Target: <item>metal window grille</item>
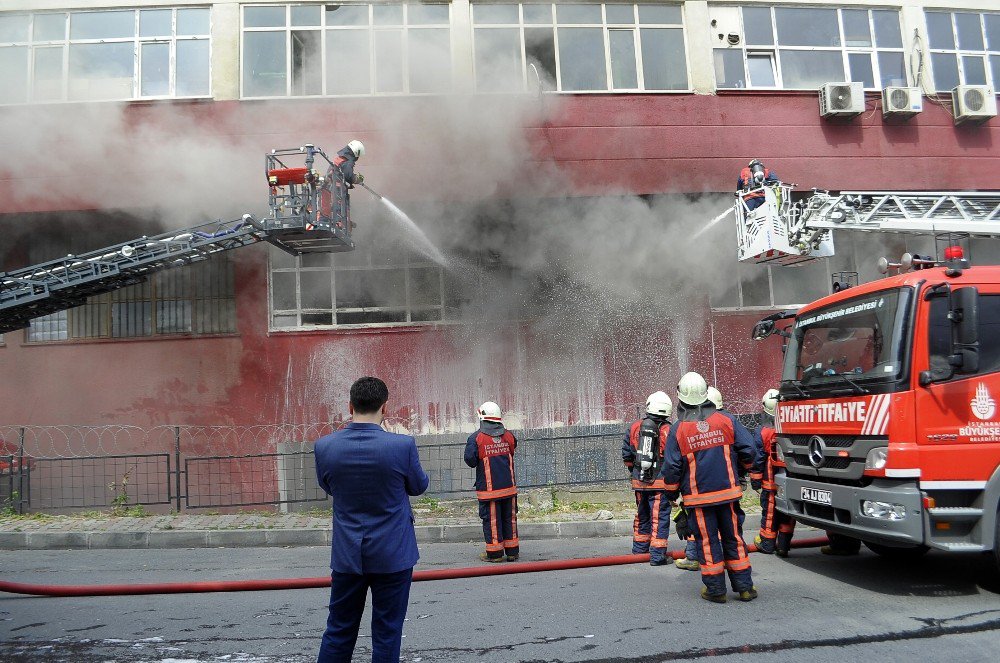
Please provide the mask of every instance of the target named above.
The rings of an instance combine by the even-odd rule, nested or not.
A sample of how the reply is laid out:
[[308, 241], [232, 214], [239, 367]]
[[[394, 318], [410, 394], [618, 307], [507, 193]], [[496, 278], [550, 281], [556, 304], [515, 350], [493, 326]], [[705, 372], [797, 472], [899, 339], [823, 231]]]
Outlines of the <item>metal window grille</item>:
[[234, 271], [230, 256], [223, 253], [201, 262], [156, 274], [148, 281], [107, 294], [89, 298], [83, 306], [35, 319], [26, 332], [27, 342], [41, 342], [96, 338], [127, 338], [182, 334], [211, 334], [234, 333], [236, 328]]

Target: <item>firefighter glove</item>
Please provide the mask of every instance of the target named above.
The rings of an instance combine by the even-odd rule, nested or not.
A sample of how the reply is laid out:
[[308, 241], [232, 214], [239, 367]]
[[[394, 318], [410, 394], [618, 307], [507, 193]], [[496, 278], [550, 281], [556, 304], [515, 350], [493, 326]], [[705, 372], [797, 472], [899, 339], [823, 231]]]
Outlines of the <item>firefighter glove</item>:
[[753, 490], [757, 491], [761, 490], [762, 486], [762, 480], [758, 479], [751, 479], [750, 485]]
[[358, 185], [363, 184], [364, 180], [364, 178], [363, 174], [359, 173], [355, 173], [353, 183]]
[[666, 497], [668, 501], [675, 502], [680, 498], [680, 492], [676, 490], [672, 491], [666, 491]]

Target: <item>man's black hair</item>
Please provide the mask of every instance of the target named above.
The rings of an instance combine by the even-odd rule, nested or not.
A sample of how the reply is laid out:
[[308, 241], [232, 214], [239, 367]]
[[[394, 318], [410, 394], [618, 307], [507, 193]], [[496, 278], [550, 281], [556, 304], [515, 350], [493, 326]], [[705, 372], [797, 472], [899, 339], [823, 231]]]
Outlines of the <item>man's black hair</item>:
[[386, 384], [379, 378], [367, 376], [359, 379], [350, 387], [350, 401], [355, 413], [364, 415], [378, 412], [387, 401], [389, 394]]

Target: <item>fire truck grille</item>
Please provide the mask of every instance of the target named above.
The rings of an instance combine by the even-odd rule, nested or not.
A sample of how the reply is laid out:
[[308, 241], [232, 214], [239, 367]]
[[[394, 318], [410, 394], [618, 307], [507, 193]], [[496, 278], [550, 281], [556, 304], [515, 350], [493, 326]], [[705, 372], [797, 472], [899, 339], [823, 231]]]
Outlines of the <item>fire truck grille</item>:
[[[779, 436], [779, 442], [784, 450], [789, 473], [798, 476], [815, 478], [819, 477], [832, 482], [844, 481], [855, 482], [862, 480], [866, 457], [873, 447], [888, 446], [888, 438], [881, 436], [820, 435], [816, 436], [810, 435], [787, 435]], [[814, 437], [821, 437], [821, 443], [814, 441]]]

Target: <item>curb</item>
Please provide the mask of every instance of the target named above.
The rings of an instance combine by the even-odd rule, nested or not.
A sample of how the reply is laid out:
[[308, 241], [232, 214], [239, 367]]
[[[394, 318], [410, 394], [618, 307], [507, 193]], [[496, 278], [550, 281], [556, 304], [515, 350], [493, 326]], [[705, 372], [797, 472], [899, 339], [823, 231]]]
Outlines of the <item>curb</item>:
[[[331, 529], [314, 529], [170, 530], [120, 532], [0, 532], [0, 550], [113, 549], [150, 549], [327, 546], [331, 543]], [[627, 536], [632, 534], [632, 520], [607, 520], [603, 521], [581, 521], [526, 523], [519, 525], [519, 539], [534, 540], [565, 538], [593, 538]], [[421, 543], [446, 543], [481, 542], [483, 534], [480, 525], [429, 525], [415, 527], [417, 541]]]

